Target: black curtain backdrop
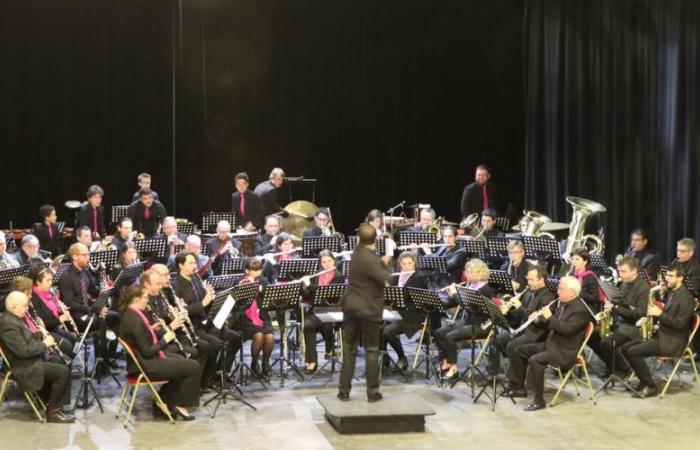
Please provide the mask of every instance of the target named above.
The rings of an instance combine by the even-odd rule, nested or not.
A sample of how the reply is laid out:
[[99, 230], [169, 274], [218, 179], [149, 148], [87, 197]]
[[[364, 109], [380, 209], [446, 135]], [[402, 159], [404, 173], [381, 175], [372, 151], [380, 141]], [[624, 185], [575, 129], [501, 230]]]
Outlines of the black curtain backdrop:
[[[256, 185], [275, 166], [283, 167], [288, 175], [318, 178], [316, 204], [330, 205], [339, 230], [353, 230], [370, 208], [385, 209], [402, 200], [433, 203], [439, 214], [458, 221], [460, 193], [480, 162], [493, 165], [504, 197], [521, 204], [524, 162], [522, 4], [509, 1], [471, 2], [281, 0], [66, 0], [59, 2], [7, 0], [0, 18], [0, 146], [6, 156], [1, 188], [0, 228], [29, 225], [41, 203], [60, 205], [67, 199], [83, 199], [86, 188], [94, 182], [106, 188], [105, 204], [125, 204], [136, 189], [136, 174], [148, 171], [169, 212], [198, 221], [201, 211], [229, 209], [234, 173], [245, 169]], [[299, 188], [295, 197], [310, 197], [310, 191]]]
[[700, 2], [647, 0], [585, 1], [530, 0], [526, 2], [524, 23], [525, 109], [526, 148], [525, 205], [561, 220], [569, 221], [571, 209], [564, 199], [565, 195], [581, 196], [604, 204], [609, 210], [600, 217], [607, 236], [607, 254], [611, 257], [627, 248], [629, 231], [636, 227], [647, 227], [659, 253], [666, 258], [674, 257], [675, 241], [684, 236], [699, 238], [700, 184], [700, 77], [698, 33]]

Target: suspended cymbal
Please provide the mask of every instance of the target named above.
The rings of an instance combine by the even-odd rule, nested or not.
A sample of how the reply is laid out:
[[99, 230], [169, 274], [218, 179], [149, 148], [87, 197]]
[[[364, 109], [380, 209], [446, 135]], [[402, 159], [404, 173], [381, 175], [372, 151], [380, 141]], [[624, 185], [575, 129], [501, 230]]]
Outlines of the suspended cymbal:
[[303, 200], [299, 200], [290, 203], [284, 207], [284, 211], [290, 214], [282, 219], [281, 230], [290, 234], [295, 245], [300, 245], [305, 230], [315, 227], [314, 218], [319, 207], [308, 201]]
[[76, 209], [80, 208], [81, 204], [81, 202], [76, 200], [69, 200], [65, 202], [64, 205], [67, 209]]
[[457, 226], [460, 225], [456, 222], [451, 221], [447, 220], [443, 220], [442, 223], [442, 225], [453, 226]]
[[547, 232], [556, 231], [560, 231], [569, 229], [570, 225], [569, 223], [554, 222], [551, 222], [543, 224], [540, 230], [543, 231], [549, 231]]

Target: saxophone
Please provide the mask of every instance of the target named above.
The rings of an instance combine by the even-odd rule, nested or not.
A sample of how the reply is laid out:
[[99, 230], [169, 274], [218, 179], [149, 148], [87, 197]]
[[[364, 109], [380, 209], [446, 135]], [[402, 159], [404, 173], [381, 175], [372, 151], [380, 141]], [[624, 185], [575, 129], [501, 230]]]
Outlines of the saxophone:
[[600, 336], [604, 338], [609, 336], [611, 334], [613, 321], [612, 312], [610, 311], [602, 311], [595, 314], [595, 319], [598, 323]]
[[[654, 321], [653, 322], [654, 316], [648, 314], [647, 316], [640, 318], [636, 325], [640, 328], [640, 335], [643, 342], [647, 342], [653, 337], [655, 332]], [[666, 291], [666, 287], [662, 284], [658, 284], [650, 289], [648, 299], [648, 306], [653, 304], [655, 297], [656, 293], [662, 294]]]

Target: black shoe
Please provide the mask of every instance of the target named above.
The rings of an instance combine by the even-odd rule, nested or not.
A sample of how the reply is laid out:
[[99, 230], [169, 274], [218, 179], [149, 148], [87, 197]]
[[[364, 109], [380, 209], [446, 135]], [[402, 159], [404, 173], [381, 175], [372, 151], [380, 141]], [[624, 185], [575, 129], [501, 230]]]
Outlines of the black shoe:
[[638, 390], [638, 392], [632, 394], [633, 399], [634, 398], [639, 398], [641, 399], [651, 397], [658, 395], [658, 391], [656, 387], [654, 386], [645, 386], [640, 390]]
[[646, 384], [640, 381], [637, 385], [633, 387], [633, 388], [635, 392], [638, 392], [643, 389], [646, 385]]
[[528, 395], [526, 390], [525, 389], [517, 388], [519, 389], [514, 389], [508, 390], [506, 395], [507, 395], [514, 398], [527, 398]]
[[159, 407], [154, 405], [152, 408], [152, 416], [155, 418], [160, 419], [169, 420], [169, 418]]
[[408, 369], [408, 362], [406, 358], [404, 357], [405, 358], [401, 358], [397, 361], [396, 365], [399, 371], [404, 372]]
[[46, 418], [47, 422], [54, 423], [71, 423], [75, 422], [75, 418], [71, 415], [66, 414], [60, 411], [61, 410], [57, 410], [52, 412], [48, 412]]
[[533, 402], [527, 405], [524, 409], [524, 411], [533, 411], [540, 410], [546, 408], [546, 403], [544, 402], [539, 402], [533, 401]]
[[376, 393], [368, 397], [368, 399], [367, 399], [369, 403], [373, 403], [379, 401], [383, 399], [383, 397], [381, 393]]
[[174, 408], [171, 414], [175, 417], [179, 418], [184, 421], [192, 421], [196, 419], [195, 415], [190, 414], [188, 415], [184, 415], [178, 408]]
[[337, 394], [337, 398], [340, 400], [345, 402], [350, 400], [349, 394], [345, 393], [339, 392]]

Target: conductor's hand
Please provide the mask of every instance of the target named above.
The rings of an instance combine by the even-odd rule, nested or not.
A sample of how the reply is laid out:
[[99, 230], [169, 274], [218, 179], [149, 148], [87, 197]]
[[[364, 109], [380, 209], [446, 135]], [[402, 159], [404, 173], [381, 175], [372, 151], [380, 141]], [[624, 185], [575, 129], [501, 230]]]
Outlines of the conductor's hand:
[[47, 335], [42, 341], [46, 347], [51, 347], [56, 345], [56, 343], [54, 339], [51, 335]]
[[176, 336], [174, 332], [172, 331], [167, 332], [163, 337], [166, 343], [168, 343], [172, 342], [175, 338]]

